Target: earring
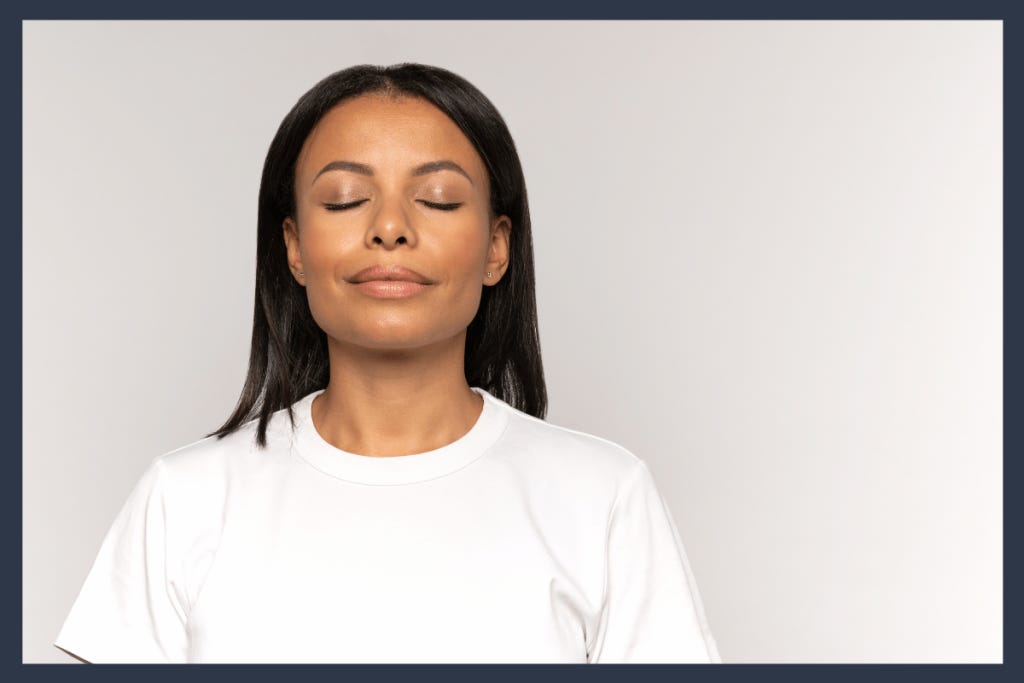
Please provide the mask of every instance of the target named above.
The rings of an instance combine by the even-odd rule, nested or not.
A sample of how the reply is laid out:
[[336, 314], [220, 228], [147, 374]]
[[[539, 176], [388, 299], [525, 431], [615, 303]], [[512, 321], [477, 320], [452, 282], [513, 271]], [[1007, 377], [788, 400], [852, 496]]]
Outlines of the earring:
[[492, 274], [489, 270], [487, 273], [487, 278], [492, 277]]

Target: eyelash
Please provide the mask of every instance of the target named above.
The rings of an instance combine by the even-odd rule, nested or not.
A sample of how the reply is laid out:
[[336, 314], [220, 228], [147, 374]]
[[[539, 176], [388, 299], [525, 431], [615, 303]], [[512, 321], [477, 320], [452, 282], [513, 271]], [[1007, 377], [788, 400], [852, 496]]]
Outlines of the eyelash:
[[[368, 200], [363, 200], [340, 204], [327, 203], [323, 205], [329, 211], [342, 211], [359, 205]], [[421, 200], [423, 204], [435, 209], [445, 211], [452, 211], [460, 207], [462, 203], [434, 203]]]

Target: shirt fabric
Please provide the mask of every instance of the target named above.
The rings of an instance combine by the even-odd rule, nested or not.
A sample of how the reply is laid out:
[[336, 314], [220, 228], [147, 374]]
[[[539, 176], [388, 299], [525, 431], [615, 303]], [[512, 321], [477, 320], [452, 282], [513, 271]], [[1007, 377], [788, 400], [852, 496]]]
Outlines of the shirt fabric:
[[265, 451], [254, 444], [256, 419], [221, 440], [212, 436], [153, 458], [120, 510], [53, 645], [93, 663], [652, 663], [721, 662], [679, 534], [646, 463], [617, 443], [543, 421], [518, 410], [479, 387], [471, 387], [485, 402], [475, 425], [457, 441], [428, 452], [396, 457], [370, 457], [342, 451], [321, 438], [310, 417], [315, 391], [294, 403], [295, 430], [283, 408], [269, 421]]

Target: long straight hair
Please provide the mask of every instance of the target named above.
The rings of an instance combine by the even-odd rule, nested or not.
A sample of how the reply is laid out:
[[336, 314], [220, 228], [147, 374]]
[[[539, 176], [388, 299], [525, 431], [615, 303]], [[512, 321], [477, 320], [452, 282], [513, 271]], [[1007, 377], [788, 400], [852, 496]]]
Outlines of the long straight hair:
[[283, 119], [270, 145], [263, 168], [259, 192], [255, 300], [251, 346], [247, 376], [234, 412], [219, 429], [205, 436], [225, 437], [258, 417], [256, 444], [265, 449], [267, 428], [271, 415], [284, 407], [294, 427], [293, 402], [329, 384], [328, 338], [311, 315], [306, 290], [290, 275], [282, 226], [286, 217], [295, 215], [294, 183], [296, 159], [308, 135], [326, 112], [348, 98], [368, 93], [420, 97], [438, 107], [463, 131], [483, 161], [489, 175], [491, 215], [507, 215], [511, 220], [509, 268], [497, 285], [483, 287], [479, 309], [467, 329], [464, 368], [468, 385], [480, 387], [519, 410], [544, 420], [547, 406], [536, 311], [534, 262], [527, 194], [520, 160], [508, 127], [494, 105], [478, 89], [462, 77], [442, 68], [414, 63], [403, 63], [390, 66], [358, 65], [330, 74], [305, 93]]

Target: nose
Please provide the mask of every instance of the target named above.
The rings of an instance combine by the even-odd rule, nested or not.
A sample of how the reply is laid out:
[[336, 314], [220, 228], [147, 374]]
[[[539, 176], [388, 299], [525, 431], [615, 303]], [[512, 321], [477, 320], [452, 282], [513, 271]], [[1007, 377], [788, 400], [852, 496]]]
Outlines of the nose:
[[414, 235], [407, 210], [402, 197], [397, 196], [392, 198], [385, 198], [380, 202], [378, 211], [372, 216], [371, 224], [367, 233], [367, 239], [370, 245], [381, 244], [389, 248], [400, 243], [411, 243], [414, 239]]

